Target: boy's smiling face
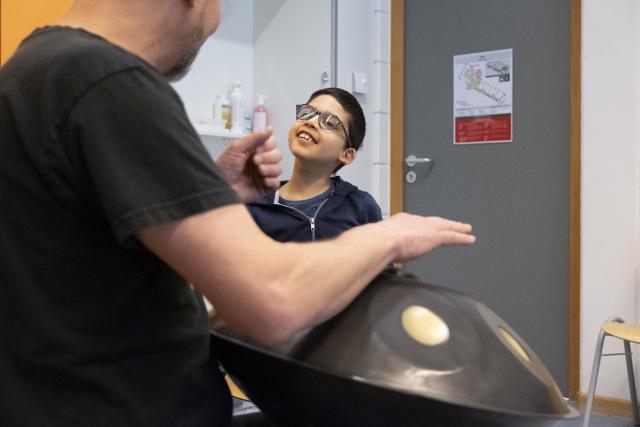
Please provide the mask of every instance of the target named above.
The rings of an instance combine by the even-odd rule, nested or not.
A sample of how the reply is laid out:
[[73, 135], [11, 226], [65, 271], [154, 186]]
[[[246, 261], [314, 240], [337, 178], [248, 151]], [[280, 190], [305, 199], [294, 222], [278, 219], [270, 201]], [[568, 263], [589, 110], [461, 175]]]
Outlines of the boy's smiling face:
[[[325, 129], [319, 125], [319, 114], [308, 120], [296, 120], [290, 129], [288, 137], [289, 149], [296, 159], [307, 164], [317, 166], [326, 167], [330, 172], [341, 163], [350, 164], [355, 157], [355, 149], [348, 149], [345, 130], [340, 126], [335, 129]], [[347, 130], [351, 118], [336, 99], [329, 95], [320, 95], [307, 103], [312, 106], [320, 113], [329, 112], [339, 117]]]

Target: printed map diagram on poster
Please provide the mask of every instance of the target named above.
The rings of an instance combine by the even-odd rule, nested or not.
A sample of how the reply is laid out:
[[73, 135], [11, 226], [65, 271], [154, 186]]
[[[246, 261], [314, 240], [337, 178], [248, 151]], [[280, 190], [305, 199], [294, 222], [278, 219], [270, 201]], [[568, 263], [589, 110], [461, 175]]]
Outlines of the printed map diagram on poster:
[[454, 144], [503, 143], [512, 141], [512, 86], [513, 80], [512, 57], [512, 48], [503, 50], [492, 51], [454, 56]]

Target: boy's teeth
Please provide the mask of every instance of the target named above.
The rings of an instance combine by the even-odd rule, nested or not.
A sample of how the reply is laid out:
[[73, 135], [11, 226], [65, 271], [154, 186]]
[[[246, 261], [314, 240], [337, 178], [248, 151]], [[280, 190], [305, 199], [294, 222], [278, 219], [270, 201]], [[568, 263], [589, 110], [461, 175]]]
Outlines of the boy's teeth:
[[303, 132], [299, 134], [299, 137], [307, 141], [311, 141], [313, 140], [309, 134]]

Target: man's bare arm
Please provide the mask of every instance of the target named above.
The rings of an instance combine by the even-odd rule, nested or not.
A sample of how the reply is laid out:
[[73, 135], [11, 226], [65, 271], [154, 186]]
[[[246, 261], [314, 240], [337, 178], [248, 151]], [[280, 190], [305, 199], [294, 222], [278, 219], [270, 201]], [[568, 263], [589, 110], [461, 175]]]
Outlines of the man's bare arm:
[[474, 242], [470, 225], [437, 218], [430, 218], [401, 214], [384, 221], [354, 228], [331, 240], [314, 243], [279, 243], [263, 235], [243, 205], [231, 205], [173, 222], [149, 227], [139, 233], [139, 239], [189, 281], [213, 303], [217, 312], [229, 325], [240, 333], [266, 344], [271, 344], [284, 340], [297, 331], [324, 321], [341, 310], [387, 265], [394, 260], [410, 260], [445, 244], [469, 244]]

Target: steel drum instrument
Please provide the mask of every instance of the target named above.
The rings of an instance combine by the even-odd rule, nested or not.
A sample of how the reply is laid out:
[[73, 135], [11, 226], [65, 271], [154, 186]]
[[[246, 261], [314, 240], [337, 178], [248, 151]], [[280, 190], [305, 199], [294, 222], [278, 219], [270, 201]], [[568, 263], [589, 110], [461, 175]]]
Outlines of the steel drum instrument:
[[578, 412], [566, 403], [552, 377], [535, 353], [502, 319], [481, 303], [461, 293], [426, 283], [390, 268], [376, 278], [343, 312], [323, 324], [294, 336], [282, 345], [271, 347], [260, 346], [232, 332], [219, 319], [212, 320], [212, 338], [214, 347], [224, 367], [235, 379], [255, 404], [268, 416], [280, 425], [325, 427], [332, 426], [457, 426], [547, 426], [559, 421], [578, 417]]

